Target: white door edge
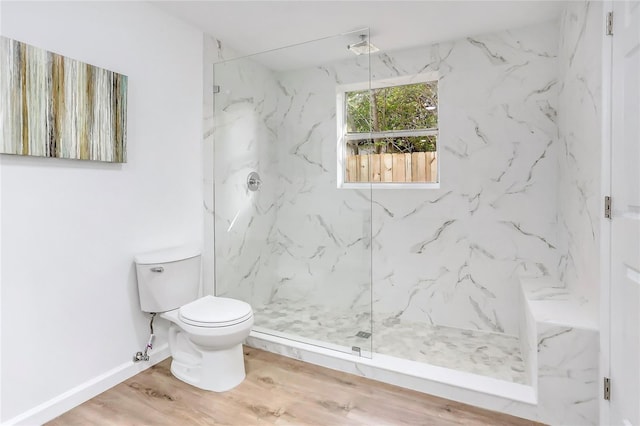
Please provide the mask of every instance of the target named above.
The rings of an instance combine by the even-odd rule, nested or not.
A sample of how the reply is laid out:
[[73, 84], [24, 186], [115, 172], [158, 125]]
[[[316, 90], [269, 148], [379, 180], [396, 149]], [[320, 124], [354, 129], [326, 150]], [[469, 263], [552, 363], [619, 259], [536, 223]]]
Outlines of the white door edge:
[[[600, 402], [599, 409], [600, 424], [605, 425], [610, 423], [609, 402], [604, 399], [604, 377], [610, 377], [610, 293], [611, 251], [611, 221], [603, 218], [600, 222], [600, 313], [599, 317], [600, 325], [600, 352], [599, 356], [600, 378], [598, 398]], [[613, 103], [611, 86], [612, 82], [612, 69], [613, 37], [606, 35], [606, 29], [605, 25], [608, 13], [613, 12], [613, 0], [606, 0], [603, 5], [602, 28], [601, 34], [603, 38], [602, 49], [602, 94], [601, 103], [602, 110], [601, 143], [601, 199], [604, 204], [604, 197], [611, 195], [611, 143], [612, 107]]]

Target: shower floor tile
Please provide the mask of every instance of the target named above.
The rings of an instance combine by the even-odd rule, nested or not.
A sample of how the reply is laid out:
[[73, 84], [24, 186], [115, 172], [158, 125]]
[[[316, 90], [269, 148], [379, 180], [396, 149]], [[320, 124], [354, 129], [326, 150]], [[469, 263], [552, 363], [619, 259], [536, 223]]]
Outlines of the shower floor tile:
[[[350, 348], [356, 346], [363, 350], [486, 376], [521, 384], [527, 384], [524, 363], [520, 352], [518, 337], [495, 333], [465, 330], [456, 328], [404, 321], [396, 319], [380, 321], [376, 320], [372, 325], [369, 313], [347, 312], [340, 312], [320, 306], [303, 306], [287, 301], [273, 303], [260, 308], [254, 309], [255, 325], [269, 330]], [[373, 333], [371, 337], [360, 337], [356, 335], [361, 331]]]

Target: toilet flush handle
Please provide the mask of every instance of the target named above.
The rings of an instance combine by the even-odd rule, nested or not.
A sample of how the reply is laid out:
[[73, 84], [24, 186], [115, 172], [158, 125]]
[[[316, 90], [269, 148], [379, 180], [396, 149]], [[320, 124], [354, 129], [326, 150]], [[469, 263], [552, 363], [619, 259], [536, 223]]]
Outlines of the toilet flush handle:
[[160, 273], [164, 272], [164, 268], [161, 266], [157, 267], [153, 267], [149, 269], [153, 272]]

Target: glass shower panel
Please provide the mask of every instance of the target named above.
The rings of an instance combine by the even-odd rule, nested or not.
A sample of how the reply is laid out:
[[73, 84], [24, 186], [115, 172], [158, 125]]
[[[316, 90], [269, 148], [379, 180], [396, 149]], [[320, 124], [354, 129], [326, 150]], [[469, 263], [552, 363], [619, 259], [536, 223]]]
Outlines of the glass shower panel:
[[356, 84], [369, 86], [370, 78], [368, 54], [356, 55], [346, 47], [361, 40], [360, 35], [368, 36], [367, 29], [214, 64], [214, 80], [219, 92], [214, 96], [215, 244], [215, 295], [241, 299], [251, 304], [255, 313], [254, 330], [350, 353], [359, 351], [364, 356], [370, 355], [372, 338], [371, 317], [371, 187], [367, 183], [356, 189], [337, 189], [337, 158], [342, 149], [337, 119], [342, 113], [339, 91], [342, 86]]

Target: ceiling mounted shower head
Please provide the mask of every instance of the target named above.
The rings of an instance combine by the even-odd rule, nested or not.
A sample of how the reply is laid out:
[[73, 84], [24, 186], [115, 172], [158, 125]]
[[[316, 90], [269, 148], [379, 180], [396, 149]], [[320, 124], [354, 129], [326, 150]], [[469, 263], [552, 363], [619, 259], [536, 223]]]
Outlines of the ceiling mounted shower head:
[[361, 41], [347, 46], [348, 50], [357, 55], [367, 54], [372, 53], [378, 52], [379, 48], [368, 42], [366, 35], [362, 34], [360, 36]]

